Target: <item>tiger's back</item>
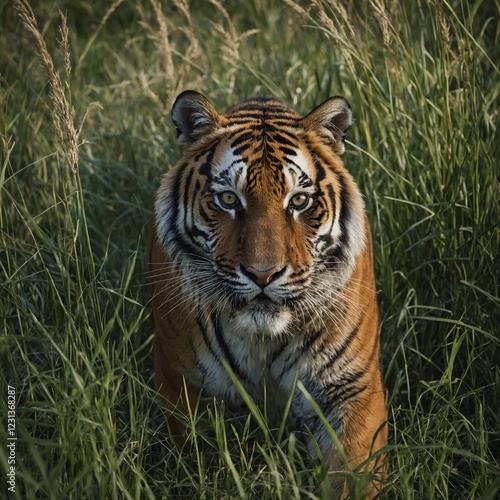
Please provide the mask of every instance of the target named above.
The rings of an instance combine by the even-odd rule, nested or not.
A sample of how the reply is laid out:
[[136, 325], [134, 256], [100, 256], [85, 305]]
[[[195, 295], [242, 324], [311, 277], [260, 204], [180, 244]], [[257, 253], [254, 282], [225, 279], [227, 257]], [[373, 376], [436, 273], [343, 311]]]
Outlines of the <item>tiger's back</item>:
[[[352, 121], [350, 106], [342, 97], [331, 98], [304, 117], [273, 98], [251, 99], [220, 115], [206, 98], [191, 90], [179, 96], [171, 112], [183, 154], [178, 164], [165, 175], [156, 197], [154, 217], [150, 226], [148, 249], [148, 272], [155, 325], [155, 380], [169, 407], [184, 407], [184, 383], [193, 401], [201, 390], [238, 407], [243, 402], [221, 361], [225, 360], [254, 400], [261, 402], [265, 389], [284, 402], [297, 378], [313, 397], [338, 436], [353, 468], [387, 443], [385, 390], [380, 367], [379, 325], [370, 230], [360, 192], [338, 156], [344, 151], [344, 136]], [[340, 457], [318, 415], [298, 389], [292, 401], [292, 415], [298, 430], [310, 429], [332, 469], [343, 469]]]

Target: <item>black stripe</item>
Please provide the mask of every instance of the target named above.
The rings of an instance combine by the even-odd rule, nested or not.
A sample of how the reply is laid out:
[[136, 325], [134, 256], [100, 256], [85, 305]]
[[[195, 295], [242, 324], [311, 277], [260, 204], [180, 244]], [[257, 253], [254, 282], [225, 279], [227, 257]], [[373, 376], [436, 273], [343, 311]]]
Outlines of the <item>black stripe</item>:
[[316, 330], [309, 333], [308, 337], [302, 346], [302, 352], [309, 350], [316, 341], [320, 338], [323, 333], [323, 330]]
[[245, 131], [241, 133], [240, 134], [240, 135], [233, 140], [230, 145], [231, 148], [235, 148], [238, 146], [242, 145], [242, 143], [249, 142], [254, 138], [254, 132], [252, 131]]
[[271, 366], [278, 358], [283, 353], [285, 349], [288, 345], [286, 342], [283, 342], [273, 353], [269, 362], [268, 366]]
[[[173, 231], [173, 236], [170, 240], [178, 246], [180, 253], [189, 253], [198, 251], [198, 247], [188, 244], [183, 236], [180, 232], [178, 226], [179, 210], [181, 203], [180, 198], [182, 190], [181, 189], [181, 181], [187, 167], [187, 163], [180, 167], [177, 175], [175, 178], [173, 188], [171, 192], [172, 199], [171, 204], [173, 210], [173, 214], [170, 218], [171, 225], [170, 226]], [[184, 202], [187, 203], [187, 189], [184, 194]], [[186, 220], [183, 221], [184, 230], [186, 231]], [[185, 210], [186, 210], [186, 205], [184, 203]]]
[[341, 234], [339, 240], [343, 243], [347, 245], [349, 241], [349, 236], [347, 233], [347, 220], [350, 219], [350, 202], [349, 193], [347, 192], [346, 183], [342, 174], [338, 173], [337, 177], [340, 187], [340, 205], [341, 203], [339, 218], [339, 222], [341, 230]]
[[316, 157], [314, 161], [314, 165], [316, 173], [316, 186], [318, 191], [320, 191], [320, 189], [319, 185], [321, 181], [323, 181], [326, 175], [322, 164], [320, 160]]
[[200, 165], [199, 170], [200, 175], [204, 175], [207, 179], [207, 183], [209, 183], [210, 182], [212, 178], [211, 169], [212, 160], [216, 150], [217, 144], [216, 144], [211, 147], [211, 148], [208, 152], [205, 161]]
[[303, 189], [304, 188], [312, 186], [312, 181], [309, 177], [304, 171], [300, 170], [299, 179], [299, 187], [300, 185]]
[[298, 361], [306, 351], [308, 351], [313, 344], [320, 338], [323, 332], [322, 330], [317, 330], [310, 332], [307, 336], [306, 340], [301, 347], [296, 349], [294, 357], [288, 359], [279, 377], [281, 381], [288, 372], [295, 367]]
[[190, 189], [194, 172], [192, 167], [187, 174], [183, 188], [184, 188], [183, 196], [184, 216], [183, 225], [185, 234], [189, 235], [190, 233], [188, 225], [189, 215], [192, 219], [192, 210], [190, 210], [190, 206], [192, 202], [190, 204]]
[[352, 373], [339, 381], [328, 384], [320, 391], [318, 404], [324, 413], [327, 409], [345, 402], [353, 398], [368, 388], [367, 384], [358, 385], [360, 380], [367, 372], [365, 369]]
[[[304, 274], [304, 272], [300, 272], [302, 273], [298, 273], [291, 276], [288, 282], [289, 285], [292, 285], [298, 287], [303, 285], [306, 284], [309, 279], [309, 274], [306, 275], [306, 277], [302, 277]], [[281, 290], [281, 289], [286, 291], [288, 287], [282, 287], [278, 288]]]
[[330, 183], [327, 188], [328, 194], [328, 196], [330, 200], [332, 209], [332, 225], [330, 230], [330, 234], [333, 230], [333, 227], [335, 219], [336, 210], [336, 206], [335, 193], [332, 185]]
[[[203, 206], [200, 203], [199, 209], [200, 217], [206, 222], [209, 227], [212, 227], [214, 221], [213, 216], [209, 215], [205, 210]], [[209, 238], [207, 234], [207, 239]]]
[[172, 208], [173, 206], [173, 215], [171, 218], [172, 225], [177, 234], [177, 226], [176, 222], [177, 222], [180, 203], [180, 195], [181, 191], [180, 189], [181, 179], [184, 173], [184, 171], [188, 164], [183, 164], [185, 165], [180, 166], [174, 181], [173, 189], [171, 193], [172, 198], [171, 203]]
[[365, 314], [363, 314], [358, 322], [351, 332], [348, 335], [338, 349], [332, 353], [327, 362], [316, 372], [315, 377], [322, 378], [325, 372], [326, 371], [343, 356], [346, 351], [356, 337], [363, 322], [365, 318]]
[[263, 115], [268, 116], [274, 114], [281, 118], [288, 117], [291, 119], [296, 119], [297, 117], [293, 111], [293, 110], [271, 98], [267, 98], [263, 99], [254, 99], [244, 102], [229, 110], [229, 117], [238, 116], [256, 116], [260, 117]]
[[[322, 410], [323, 415], [327, 420], [329, 424], [332, 428], [337, 434], [341, 432], [342, 426], [342, 421], [337, 410], [334, 408], [329, 408], [330, 411]], [[318, 414], [317, 416], [315, 413], [311, 420], [306, 424], [310, 431], [315, 435], [317, 430], [324, 425]]]
[[344, 246], [340, 244], [332, 248], [330, 248], [325, 252], [324, 252], [322, 256], [322, 260], [325, 265], [329, 270], [333, 269], [340, 263], [346, 261], [346, 255], [344, 251]]
[[249, 382], [248, 376], [241, 371], [233, 354], [230, 348], [225, 339], [223, 330], [219, 323], [218, 319], [214, 313], [210, 316], [214, 329], [217, 342], [223, 353], [227, 362], [234, 373], [240, 381], [244, 381]]
[[214, 348], [207, 332], [203, 325], [201, 314], [197, 314], [196, 316], [196, 320], [202, 334], [202, 335], [204, 342], [213, 358], [220, 363], [220, 359], [216, 352]]
[[365, 373], [362, 373], [353, 381], [351, 383], [342, 385], [335, 390], [330, 396], [330, 404], [338, 405], [346, 402], [353, 399], [368, 388], [368, 384], [364, 384], [358, 385], [359, 378]]
[[[191, 186], [193, 182], [194, 169], [191, 169], [187, 175], [184, 187], [184, 207], [185, 211], [183, 224], [185, 235], [189, 237], [195, 247], [199, 246], [194, 239], [200, 235], [203, 239], [207, 240], [209, 236], [206, 232], [198, 228], [195, 223], [194, 208], [197, 199], [196, 194], [197, 189], [195, 184], [194, 190], [195, 192], [190, 201]], [[195, 183], [199, 185], [199, 181], [197, 179]]]
[[[295, 142], [292, 142], [297, 139], [290, 134], [285, 134], [283, 130], [278, 131], [280, 132], [276, 132], [272, 134], [272, 140], [276, 141], [277, 142], [283, 147], [285, 146], [292, 147], [296, 146]], [[289, 138], [288, 138], [284, 136], [288, 135]]]

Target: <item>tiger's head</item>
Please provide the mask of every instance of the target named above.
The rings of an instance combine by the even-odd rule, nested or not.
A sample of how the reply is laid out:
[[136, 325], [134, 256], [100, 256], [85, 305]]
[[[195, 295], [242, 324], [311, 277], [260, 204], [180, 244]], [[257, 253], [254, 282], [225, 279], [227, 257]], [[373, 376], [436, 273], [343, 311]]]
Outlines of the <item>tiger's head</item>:
[[234, 331], [246, 335], [276, 336], [293, 331], [294, 327], [314, 316], [324, 303], [335, 300], [336, 292], [346, 284], [365, 245], [366, 229], [362, 198], [351, 176], [347, 173], [339, 156], [343, 153], [346, 130], [352, 123], [351, 107], [343, 97], [332, 97], [303, 117], [279, 101], [269, 98], [257, 98], [246, 101], [222, 114], [202, 95], [192, 90], [180, 94], [172, 109], [172, 118], [176, 127], [182, 154], [179, 163], [165, 175], [156, 197], [155, 215], [158, 240], [175, 269], [184, 297], [179, 302], [193, 301], [197, 310], [222, 315], [234, 325]]

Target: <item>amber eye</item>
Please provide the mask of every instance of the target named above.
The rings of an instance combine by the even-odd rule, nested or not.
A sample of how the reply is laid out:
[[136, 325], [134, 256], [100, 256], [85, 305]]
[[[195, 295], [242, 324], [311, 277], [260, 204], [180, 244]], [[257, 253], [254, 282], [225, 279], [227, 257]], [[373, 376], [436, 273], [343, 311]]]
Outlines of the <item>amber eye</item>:
[[225, 191], [223, 192], [218, 194], [217, 196], [219, 200], [223, 207], [228, 208], [232, 208], [236, 205], [238, 201], [238, 197], [233, 192], [229, 191]]
[[303, 193], [298, 193], [293, 196], [290, 200], [289, 205], [292, 208], [296, 210], [300, 210], [306, 208], [309, 202], [309, 197], [307, 194]]

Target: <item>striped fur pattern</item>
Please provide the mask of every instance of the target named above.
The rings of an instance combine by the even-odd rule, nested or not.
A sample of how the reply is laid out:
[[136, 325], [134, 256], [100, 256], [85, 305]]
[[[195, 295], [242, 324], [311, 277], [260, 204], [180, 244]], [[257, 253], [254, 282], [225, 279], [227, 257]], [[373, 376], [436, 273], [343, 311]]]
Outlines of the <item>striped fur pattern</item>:
[[[184, 384], [194, 402], [202, 390], [238, 408], [243, 403], [221, 362], [225, 360], [255, 401], [262, 402], [265, 387], [279, 413], [297, 377], [313, 397], [336, 432], [353, 468], [366, 461], [370, 454], [386, 445], [386, 397], [380, 366], [378, 306], [376, 299], [370, 231], [361, 194], [341, 161], [346, 131], [352, 122], [351, 108], [343, 97], [332, 97], [303, 117], [279, 101], [269, 98], [250, 99], [221, 115], [203, 95], [188, 90], [178, 97], [171, 111], [182, 153], [179, 163], [165, 175], [157, 194], [148, 245], [148, 272], [155, 326], [155, 379], [169, 407], [185, 407]], [[292, 415], [298, 430], [310, 429], [332, 469], [342, 469], [341, 460], [318, 415], [297, 389], [292, 402]]]

